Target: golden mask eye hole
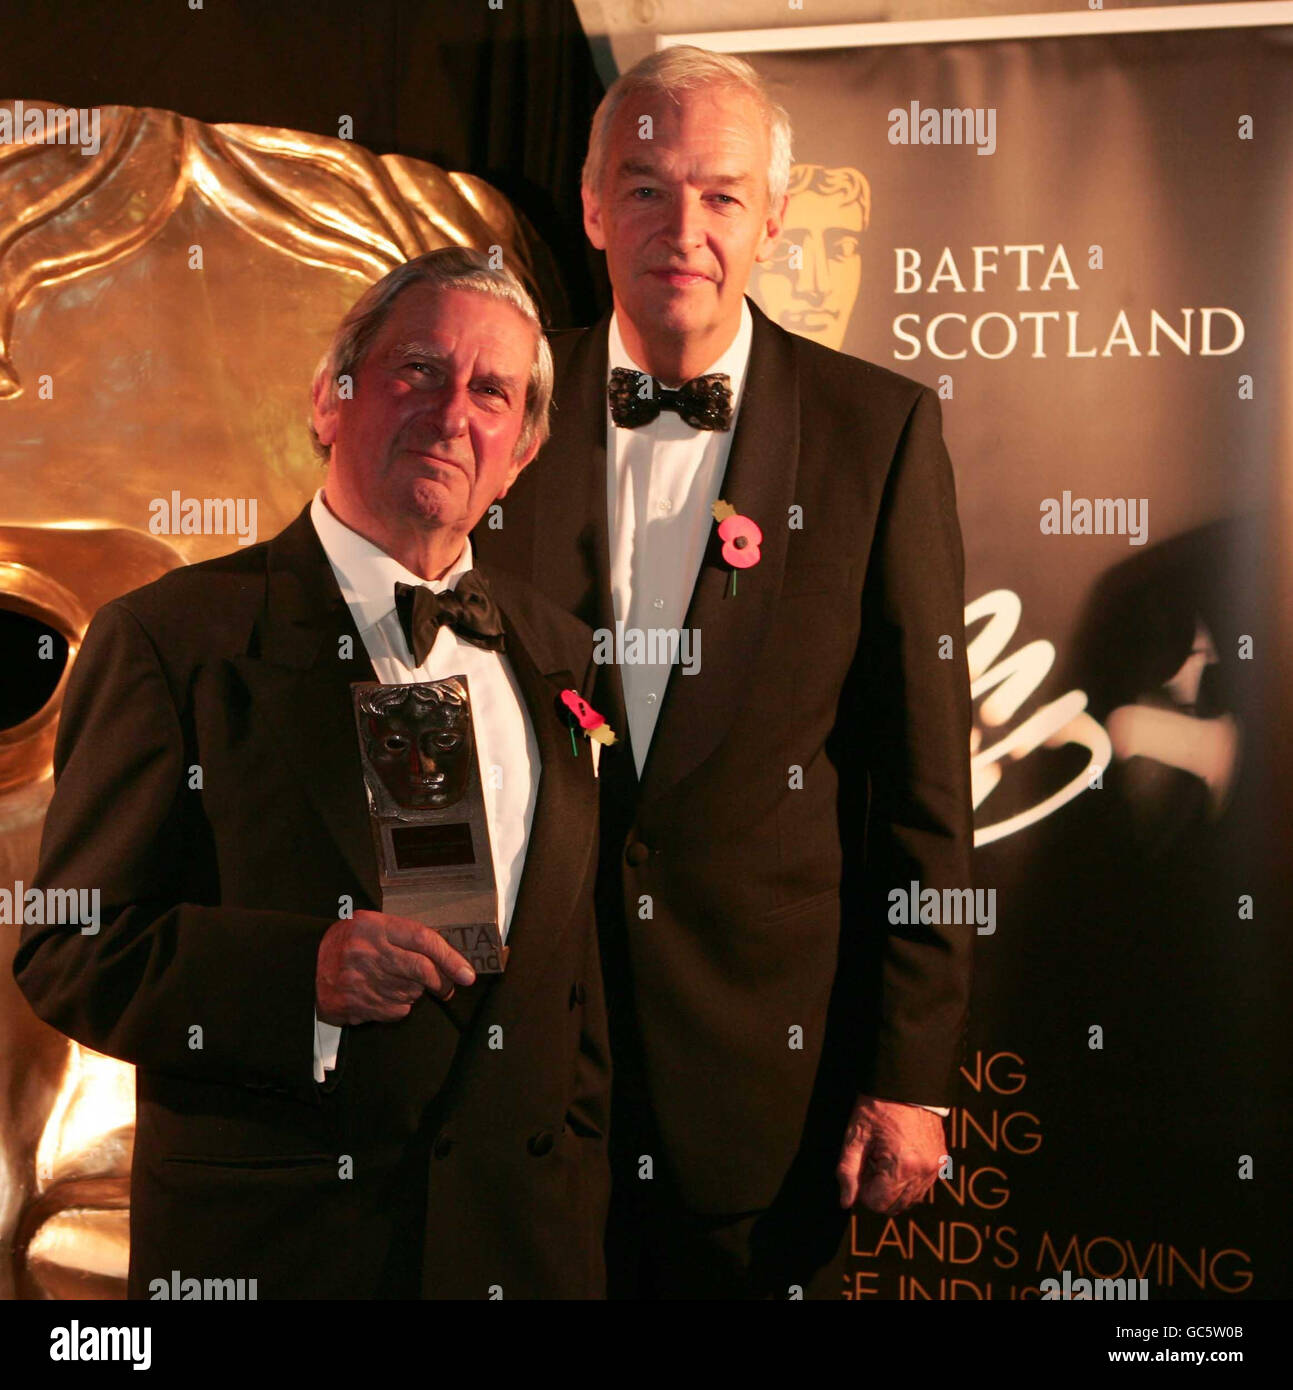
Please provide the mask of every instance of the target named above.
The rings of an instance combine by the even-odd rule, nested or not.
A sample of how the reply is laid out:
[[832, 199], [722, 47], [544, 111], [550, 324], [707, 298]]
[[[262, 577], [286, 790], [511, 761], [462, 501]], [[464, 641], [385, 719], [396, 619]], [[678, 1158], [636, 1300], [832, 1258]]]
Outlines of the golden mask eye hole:
[[68, 669], [87, 621], [85, 610], [74, 594], [37, 568], [16, 560], [0, 560], [0, 660], [15, 679], [6, 681], [0, 701], [0, 794], [43, 780], [50, 772], [54, 734]]
[[0, 731], [12, 730], [39, 712], [52, 696], [67, 662], [69, 646], [66, 636], [37, 616], [8, 607], [0, 599], [0, 661], [11, 677], [0, 689]]
[[[21, 677], [7, 682], [0, 704], [0, 797], [46, 781], [51, 775], [53, 744], [66, 683], [90, 617], [106, 601], [156, 578], [182, 562], [174, 547], [148, 534], [95, 522], [53, 522], [36, 526], [0, 526], [0, 656], [6, 671]], [[0, 835], [7, 819], [0, 807]]]

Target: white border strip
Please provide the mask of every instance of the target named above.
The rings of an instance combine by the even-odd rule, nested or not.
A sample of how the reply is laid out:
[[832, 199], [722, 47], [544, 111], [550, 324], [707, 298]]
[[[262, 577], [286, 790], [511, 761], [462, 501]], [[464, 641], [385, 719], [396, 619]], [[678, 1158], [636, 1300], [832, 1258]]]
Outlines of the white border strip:
[[1288, 0], [1248, 0], [1244, 3], [1222, 3], [1150, 7], [1131, 10], [1089, 10], [997, 16], [967, 19], [863, 23], [656, 35], [657, 50], [688, 43], [714, 52], [745, 53], [1077, 36], [1100, 34], [1293, 25], [1293, 3]]

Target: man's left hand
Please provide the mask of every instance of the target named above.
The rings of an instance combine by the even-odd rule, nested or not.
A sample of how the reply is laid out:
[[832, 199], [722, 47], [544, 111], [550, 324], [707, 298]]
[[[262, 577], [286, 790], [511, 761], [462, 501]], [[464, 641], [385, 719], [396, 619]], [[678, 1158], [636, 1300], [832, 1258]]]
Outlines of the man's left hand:
[[859, 1200], [873, 1211], [888, 1215], [896, 1214], [918, 1201], [931, 1189], [946, 1155], [941, 1117], [922, 1107], [860, 1095], [853, 1109], [836, 1171], [844, 1210], [852, 1208]]

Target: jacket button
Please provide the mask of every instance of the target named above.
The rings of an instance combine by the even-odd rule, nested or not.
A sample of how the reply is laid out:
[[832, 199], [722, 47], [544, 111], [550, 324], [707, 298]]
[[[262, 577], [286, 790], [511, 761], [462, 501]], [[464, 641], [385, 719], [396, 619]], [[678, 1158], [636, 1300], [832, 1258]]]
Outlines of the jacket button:
[[434, 1140], [433, 1153], [436, 1159], [444, 1159], [449, 1155], [454, 1145], [453, 1139], [447, 1134], [443, 1132]]
[[626, 852], [627, 863], [634, 867], [639, 867], [647, 862], [649, 855], [649, 848], [640, 841], [634, 841], [628, 845]]
[[531, 1156], [538, 1157], [543, 1157], [552, 1150], [554, 1143], [554, 1134], [549, 1130], [543, 1130], [531, 1136], [527, 1142], [527, 1149]]

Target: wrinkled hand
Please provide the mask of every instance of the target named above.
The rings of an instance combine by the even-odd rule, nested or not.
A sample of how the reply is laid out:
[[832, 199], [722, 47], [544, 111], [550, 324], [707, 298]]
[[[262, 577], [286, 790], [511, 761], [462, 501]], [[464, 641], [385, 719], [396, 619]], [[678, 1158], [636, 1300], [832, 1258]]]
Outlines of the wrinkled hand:
[[320, 942], [316, 968], [316, 1014], [322, 1022], [338, 1025], [375, 1021], [394, 1021], [404, 1018], [425, 990], [446, 1001], [454, 992], [455, 984], [472, 985], [476, 975], [469, 963], [434, 930], [412, 919], [360, 909], [351, 918], [334, 922]]
[[931, 1189], [946, 1155], [941, 1117], [921, 1107], [860, 1095], [850, 1118], [836, 1173], [840, 1186], [842, 1208], [850, 1209], [860, 1200], [866, 1207], [881, 1214], [894, 1215], [918, 1201]]

